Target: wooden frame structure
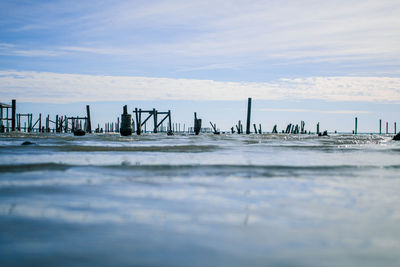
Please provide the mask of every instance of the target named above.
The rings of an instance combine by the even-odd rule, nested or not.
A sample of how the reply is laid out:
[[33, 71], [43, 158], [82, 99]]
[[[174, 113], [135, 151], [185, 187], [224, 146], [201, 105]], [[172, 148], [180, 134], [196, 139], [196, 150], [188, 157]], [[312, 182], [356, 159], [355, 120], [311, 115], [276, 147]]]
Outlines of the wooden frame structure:
[[[168, 122], [168, 132], [172, 134], [172, 129], [171, 112], [170, 110], [163, 112], [159, 111], [154, 108], [152, 109], [154, 110], [144, 110], [136, 108], [135, 107], [134, 114], [135, 112], [136, 124], [136, 134], [139, 135], [142, 133], [142, 128], [151, 117], [153, 117], [153, 133], [157, 133], [158, 129], [167, 118], [169, 119]], [[142, 123], [142, 113], [148, 114], [148, 115], [144, 120]], [[162, 119], [158, 123], [158, 115], [165, 115], [163, 119]]]

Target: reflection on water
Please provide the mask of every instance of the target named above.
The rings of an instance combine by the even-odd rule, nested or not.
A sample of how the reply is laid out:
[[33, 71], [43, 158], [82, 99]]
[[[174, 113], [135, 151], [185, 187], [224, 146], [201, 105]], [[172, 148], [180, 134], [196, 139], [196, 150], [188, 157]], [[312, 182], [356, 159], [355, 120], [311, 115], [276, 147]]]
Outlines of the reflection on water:
[[[180, 135], [169, 137], [158, 135], [123, 137], [116, 135], [91, 135], [80, 138], [69, 135], [0, 135], [0, 264], [5, 266], [22, 265], [75, 265], [235, 266], [400, 266], [400, 234], [400, 195], [400, 181], [398, 173], [400, 169], [400, 145], [386, 137], [367, 135], [335, 135], [330, 137], [267, 135], [263, 136], [211, 135], [196, 136]], [[34, 142], [32, 146], [20, 146], [26, 140]]]

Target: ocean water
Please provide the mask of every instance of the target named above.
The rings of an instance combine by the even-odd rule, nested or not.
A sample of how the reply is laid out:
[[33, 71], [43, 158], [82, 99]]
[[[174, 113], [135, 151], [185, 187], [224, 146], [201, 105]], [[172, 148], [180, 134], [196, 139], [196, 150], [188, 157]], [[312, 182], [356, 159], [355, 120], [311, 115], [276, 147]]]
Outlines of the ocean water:
[[[141, 136], [122, 137], [116, 134], [104, 134], [76, 137], [66, 134], [18, 134], [0, 134], [0, 266], [400, 266], [400, 142], [392, 141], [390, 136], [366, 135], [332, 135], [328, 137], [318, 137], [310, 135], [179, 135], [149, 134]], [[29, 140], [33, 145], [20, 145]]]

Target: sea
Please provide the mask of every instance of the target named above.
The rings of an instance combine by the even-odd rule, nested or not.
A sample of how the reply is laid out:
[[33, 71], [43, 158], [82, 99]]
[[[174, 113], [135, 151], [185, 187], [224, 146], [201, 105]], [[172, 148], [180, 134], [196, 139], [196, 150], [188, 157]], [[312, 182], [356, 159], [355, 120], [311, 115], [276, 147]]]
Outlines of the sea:
[[88, 134], [79, 138], [69, 134], [39, 133], [0, 133], [0, 266], [400, 266], [400, 142], [392, 141], [391, 135], [363, 134], [333, 134], [328, 136], [275, 134], [251, 135], [224, 134], [219, 135], [207, 134], [196, 135], [184, 134], [167, 135], [162, 133], [123, 137], [118, 134]]

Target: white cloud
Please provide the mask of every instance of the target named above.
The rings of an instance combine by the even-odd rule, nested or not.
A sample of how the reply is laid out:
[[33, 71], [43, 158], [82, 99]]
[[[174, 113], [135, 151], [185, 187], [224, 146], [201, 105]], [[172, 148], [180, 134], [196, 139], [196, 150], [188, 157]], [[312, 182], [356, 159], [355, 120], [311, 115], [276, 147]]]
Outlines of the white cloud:
[[[275, 1], [191, 1], [171, 0], [173, 1], [146, 1], [142, 3], [128, 1], [116, 1], [86, 2], [83, 7], [79, 5], [71, 5], [70, 1], [54, 4], [41, 4], [44, 8], [35, 8], [32, 21], [26, 21], [26, 29], [31, 30], [30, 26], [62, 29], [71, 36], [68, 45], [53, 45], [52, 50], [73, 53], [93, 53], [146, 58], [153, 60], [161, 57], [209, 59], [200, 65], [224, 64], [226, 58], [235, 58], [238, 64], [243, 65], [239, 60], [250, 62], [257, 60], [284, 59], [332, 62], [351, 60], [387, 60], [398, 63], [400, 59], [400, 36], [398, 32], [400, 25], [400, 5], [398, 1], [361, 1], [357, 0], [337, 1], [312, 1], [308, 0], [284, 2]], [[57, 15], [65, 13], [64, 8], [71, 14], [78, 14], [74, 17]], [[31, 15], [32, 8], [25, 11]], [[26, 52], [18, 55], [32, 55]], [[209, 57], [214, 58], [211, 62]]]
[[224, 82], [208, 80], [161, 78], [118, 76], [106, 76], [71, 74], [62, 74], [43, 72], [0, 71], [0, 98], [5, 99], [16, 98], [20, 101], [64, 103], [82, 101], [119, 101], [142, 100], [242, 100], [251, 97], [262, 100], [296, 99], [317, 99], [331, 101], [381, 101], [400, 102], [400, 78], [376, 77], [317, 77], [286, 79], [281, 79], [269, 82]]

